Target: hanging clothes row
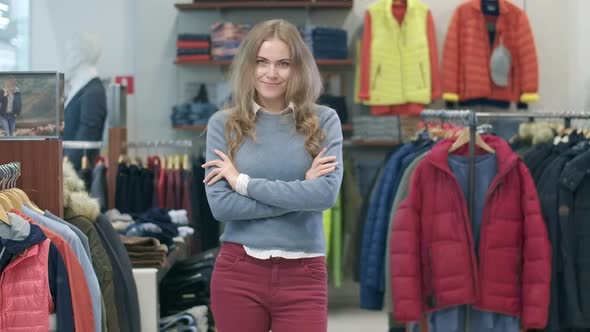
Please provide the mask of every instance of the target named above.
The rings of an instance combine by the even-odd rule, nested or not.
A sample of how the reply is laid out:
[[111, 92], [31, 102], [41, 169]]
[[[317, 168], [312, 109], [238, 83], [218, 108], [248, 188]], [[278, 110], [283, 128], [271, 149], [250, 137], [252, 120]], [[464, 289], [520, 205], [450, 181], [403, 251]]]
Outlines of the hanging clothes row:
[[[142, 148], [146, 149], [147, 153], [145, 160], [138, 157], [120, 156], [117, 174], [115, 206], [121, 213], [128, 213], [136, 217], [150, 208], [155, 207], [170, 209], [186, 209], [191, 217], [190, 194], [190, 185], [192, 177], [191, 165], [188, 150], [192, 145], [192, 141], [175, 141], [151, 142], [142, 142], [128, 143], [127, 147], [136, 151]], [[162, 148], [173, 149], [176, 154], [149, 154], [151, 148]], [[186, 152], [182, 155], [178, 154], [178, 150]]]
[[[514, 144], [524, 153], [524, 162], [530, 169], [538, 191], [543, 215], [552, 245], [553, 262], [551, 284], [551, 299], [549, 321], [545, 331], [552, 332], [575, 328], [580, 329], [574, 331], [590, 331], [590, 322], [587, 315], [590, 311], [590, 293], [587, 285], [590, 280], [586, 271], [590, 271], [590, 251], [587, 246], [589, 233], [587, 223], [588, 210], [587, 205], [590, 186], [590, 152], [589, 135], [582, 130], [562, 129], [561, 133], [547, 125], [544, 129], [539, 127], [535, 128], [537, 134], [534, 140], [541, 143], [530, 146], [523, 140]], [[549, 135], [542, 133], [553, 133], [553, 136]]]
[[[118, 238], [101, 240], [96, 234], [102, 227], [97, 224], [98, 208], [83, 208], [83, 196], [66, 190], [75, 182], [66, 180], [64, 220], [49, 212], [39, 209], [22, 190], [14, 187], [21, 172], [18, 164], [0, 165], [0, 207], [0, 268], [3, 305], [0, 311], [2, 318], [0, 331], [19, 329], [51, 331], [101, 331], [105, 330], [140, 331], [129, 324], [127, 329], [117, 314], [116, 298], [125, 299], [129, 308], [133, 307], [133, 295], [137, 304], [137, 295], [126, 291], [116, 296], [114, 291], [113, 268], [105, 251], [117, 243]], [[76, 173], [70, 164], [70, 173]], [[129, 283], [120, 282], [120, 288]]]
[[509, 0], [470, 0], [462, 2], [455, 10], [446, 35], [441, 63], [439, 59], [435, 25], [431, 9], [422, 0], [379, 0], [370, 5], [365, 14], [363, 35], [357, 58], [356, 96], [357, 102], [370, 106], [371, 113], [375, 115], [417, 115], [434, 100], [442, 97], [449, 108], [457, 107], [490, 106], [508, 109], [515, 102], [519, 108], [527, 108], [528, 104], [538, 100], [539, 73], [536, 46], [527, 13]]
[[[469, 161], [465, 158], [466, 148], [451, 148], [462, 136], [455, 137], [457, 130], [452, 128], [429, 130], [430, 136], [447, 137], [434, 145], [429, 152], [414, 157], [410, 154], [419, 142], [430, 142], [424, 131], [416, 141], [402, 146], [388, 160], [370, 196], [371, 203], [364, 231], [363, 253], [366, 263], [361, 265], [361, 305], [368, 309], [381, 309], [384, 294], [388, 311], [404, 322], [421, 321], [431, 331], [519, 331], [521, 325], [531, 329], [543, 329], [549, 320], [546, 331], [570, 331], [563, 328], [584, 328], [582, 282], [572, 279], [580, 276], [581, 264], [572, 262], [566, 279], [559, 268], [576, 257], [583, 261], [582, 251], [574, 244], [583, 242], [583, 228], [574, 221], [581, 217], [583, 207], [570, 200], [584, 180], [586, 168], [576, 165], [580, 171], [574, 173], [568, 166], [575, 161], [582, 161], [587, 150], [589, 133], [582, 130], [564, 129], [562, 125], [543, 128], [537, 124], [533, 130], [541, 136], [514, 140], [510, 146], [503, 140], [492, 135], [474, 136], [474, 144], [478, 151], [473, 167], [477, 178], [471, 191], [474, 199], [473, 217], [468, 218], [461, 204], [444, 214], [460, 198], [467, 200], [470, 196], [468, 187]], [[586, 113], [507, 113], [505, 117], [522, 118], [562, 118], [568, 126], [573, 118], [590, 118]], [[531, 300], [529, 294], [508, 293], [507, 285], [520, 279], [515, 288], [535, 289], [536, 297]], [[522, 304], [509, 310], [501, 307], [497, 300], [515, 298]], [[466, 281], [454, 283], [461, 276], [475, 281], [474, 287], [481, 292], [470, 300], [471, 293]], [[464, 231], [457, 229], [457, 220], [466, 219], [471, 221], [463, 229], [468, 231], [466, 248]], [[505, 114], [476, 113], [480, 118], [498, 118]], [[501, 297], [495, 290], [494, 283], [506, 285]], [[523, 124], [520, 133], [531, 132], [531, 124]], [[405, 329], [391, 318], [389, 327]], [[566, 242], [560, 241], [565, 234], [576, 234]], [[475, 261], [478, 270], [464, 269]], [[409, 247], [417, 238], [424, 245]], [[485, 268], [490, 261], [496, 262], [494, 268]], [[425, 296], [414, 297], [416, 288]], [[485, 273], [485, 279], [474, 278], [479, 273]], [[549, 141], [530, 147], [530, 141], [537, 142]], [[420, 325], [411, 325], [410, 330], [417, 331]], [[386, 226], [379, 226], [385, 214]], [[451, 189], [458, 186], [457, 194], [451, 194]], [[453, 180], [445, 185], [443, 180], [448, 177]], [[487, 125], [480, 130], [494, 131]], [[427, 316], [422, 316], [422, 308], [426, 308]], [[382, 273], [392, 273], [380, 280]], [[516, 150], [525, 158], [517, 158]], [[527, 306], [538, 308], [531, 312]], [[391, 293], [395, 302], [392, 309]], [[511, 163], [518, 166], [507, 169]]]
[[70, 161], [68, 155], [64, 155], [64, 160], [72, 162], [76, 165], [80, 165], [77, 172], [80, 177], [84, 182], [85, 189], [95, 198], [99, 200], [101, 212], [107, 211], [108, 198], [107, 177], [107, 164], [105, 158], [101, 155], [89, 152], [95, 151], [99, 151], [105, 147], [103, 141], [62, 141], [63, 148], [71, 151], [76, 150], [81, 150], [81, 161]]

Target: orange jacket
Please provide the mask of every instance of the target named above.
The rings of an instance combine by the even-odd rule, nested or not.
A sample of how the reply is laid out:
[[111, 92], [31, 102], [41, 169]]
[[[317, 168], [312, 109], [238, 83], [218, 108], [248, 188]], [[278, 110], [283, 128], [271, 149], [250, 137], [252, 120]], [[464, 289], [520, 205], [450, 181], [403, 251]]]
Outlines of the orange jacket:
[[[505, 101], [530, 103], [538, 100], [538, 62], [533, 35], [527, 15], [523, 10], [507, 0], [499, 0], [500, 14], [496, 22], [496, 36], [493, 49], [490, 45], [488, 34], [486, 28], [486, 19], [482, 12], [480, 0], [471, 0], [459, 6], [456, 10], [451, 21], [444, 46], [443, 55], [443, 98], [447, 101], [461, 101], [482, 98]], [[489, 65], [489, 59], [494, 48], [500, 44], [500, 39], [510, 52], [512, 57], [512, 64], [509, 76], [509, 82], [507, 87], [496, 86], [491, 79]]]

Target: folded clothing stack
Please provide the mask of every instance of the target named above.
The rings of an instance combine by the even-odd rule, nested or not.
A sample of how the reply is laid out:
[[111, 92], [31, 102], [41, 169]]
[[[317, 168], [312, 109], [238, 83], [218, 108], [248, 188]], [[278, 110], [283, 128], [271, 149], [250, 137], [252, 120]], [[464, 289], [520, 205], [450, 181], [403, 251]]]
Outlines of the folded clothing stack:
[[249, 24], [237, 24], [229, 22], [219, 22], [211, 25], [211, 42], [212, 44], [211, 53], [213, 60], [233, 60], [234, 56], [236, 55], [241, 42], [253, 26]]
[[209, 35], [205, 34], [196, 34], [184, 33], [178, 35], [177, 44], [177, 61], [199, 61], [210, 60], [211, 58], [210, 54], [211, 44]]
[[177, 225], [187, 225], [189, 224], [188, 215], [187, 211], [184, 209], [180, 209], [176, 210], [169, 210], [168, 213], [173, 223]]
[[131, 237], [123, 235], [120, 235], [121, 240], [127, 250], [133, 267], [138, 268], [158, 268], [164, 266], [168, 251], [168, 247], [160, 243], [157, 239], [149, 237]]
[[169, 272], [160, 283], [159, 291], [160, 305], [160, 311], [162, 316], [166, 316], [178, 314], [197, 306], [210, 306], [210, 287], [213, 268], [218, 252], [218, 248], [214, 248], [200, 253], [197, 255], [176, 262]]
[[300, 28], [300, 31], [306, 43], [316, 59], [347, 59], [348, 57], [347, 31], [342, 29], [316, 26], [314, 25], [306, 25]]
[[172, 220], [168, 214], [168, 210], [159, 208], [152, 208], [140, 215], [136, 222], [125, 230], [124, 235], [140, 237], [152, 237], [158, 239], [163, 244], [167, 245], [172, 251], [174, 243], [174, 238], [179, 236], [178, 226], [172, 223]]
[[209, 311], [207, 306], [202, 305], [200, 306], [196, 306], [181, 312], [177, 314], [161, 318], [159, 319], [160, 331], [163, 332], [191, 331], [198, 332], [207, 332], [209, 327], [208, 321], [208, 313]]
[[324, 94], [319, 97], [317, 101], [317, 104], [328, 106], [336, 111], [340, 119], [341, 123], [347, 123], [348, 119], [348, 113], [346, 103], [346, 98], [343, 96], [336, 96], [328, 95]]
[[191, 102], [174, 106], [171, 117], [171, 121], [173, 126], [191, 125], [207, 125], [209, 118], [219, 109], [214, 104], [208, 103], [197, 103]]
[[353, 125], [353, 133], [352, 140], [375, 141], [396, 141], [400, 140], [400, 124], [398, 116], [355, 116], [352, 121]]

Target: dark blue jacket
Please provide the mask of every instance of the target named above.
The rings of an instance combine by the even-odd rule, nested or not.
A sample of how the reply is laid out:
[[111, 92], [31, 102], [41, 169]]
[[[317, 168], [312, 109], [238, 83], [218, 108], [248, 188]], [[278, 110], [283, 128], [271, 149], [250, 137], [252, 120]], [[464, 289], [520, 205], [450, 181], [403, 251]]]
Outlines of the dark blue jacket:
[[403, 158], [414, 151], [414, 147], [412, 142], [401, 147], [388, 161], [384, 168], [382, 176], [375, 193], [371, 198], [366, 225], [364, 229], [362, 246], [361, 251], [361, 301], [360, 305], [362, 309], [379, 310], [383, 307], [383, 299], [385, 287], [384, 282], [384, 260], [385, 242], [387, 238], [387, 234], [392, 198], [398, 188], [392, 188], [399, 178]]
[[584, 153], [567, 163], [561, 173], [559, 191], [559, 206], [558, 210], [560, 233], [562, 240], [560, 245], [563, 273], [561, 283], [563, 290], [563, 295], [559, 300], [563, 306], [559, 311], [561, 318], [562, 327], [571, 327], [590, 328], [590, 224], [587, 219], [590, 214], [590, 151]]
[[[101, 141], [107, 113], [105, 88], [102, 83], [98, 78], [94, 78], [74, 96], [67, 106], [64, 111], [64, 130], [63, 139], [77, 141]], [[65, 149], [64, 154], [72, 163], [77, 171], [81, 168], [81, 159], [84, 155], [84, 150], [76, 149]], [[87, 150], [86, 155], [92, 165], [99, 152], [98, 150]]]

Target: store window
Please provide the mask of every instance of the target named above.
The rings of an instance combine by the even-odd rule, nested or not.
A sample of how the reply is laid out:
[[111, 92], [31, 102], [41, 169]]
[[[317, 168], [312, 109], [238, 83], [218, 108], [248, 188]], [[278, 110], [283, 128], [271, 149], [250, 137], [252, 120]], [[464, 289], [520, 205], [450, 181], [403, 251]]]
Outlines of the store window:
[[30, 70], [30, 0], [0, 0], [0, 71]]

